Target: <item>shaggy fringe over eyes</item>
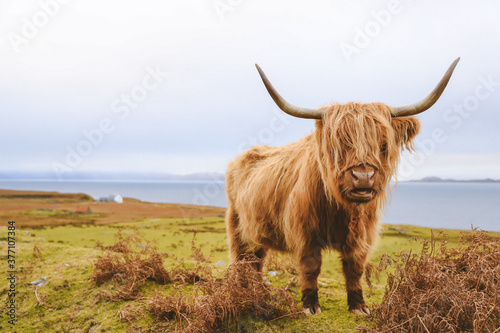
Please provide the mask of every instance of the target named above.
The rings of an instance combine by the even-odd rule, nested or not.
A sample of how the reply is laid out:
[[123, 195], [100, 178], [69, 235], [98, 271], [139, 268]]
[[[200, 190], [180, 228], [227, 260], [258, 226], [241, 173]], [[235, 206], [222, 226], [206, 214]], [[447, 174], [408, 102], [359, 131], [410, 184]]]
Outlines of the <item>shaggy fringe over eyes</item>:
[[[384, 163], [380, 159], [380, 152], [383, 144], [380, 140], [386, 141], [386, 148], [393, 151], [388, 151], [388, 157], [392, 159], [388, 161], [389, 165], [393, 166], [398, 154], [399, 150], [396, 146], [392, 128], [390, 121], [391, 118], [390, 109], [387, 105], [380, 103], [361, 104], [352, 102], [344, 105], [336, 104], [328, 108], [323, 119], [324, 137], [323, 144], [329, 145], [333, 151], [328, 155], [333, 156], [334, 169], [339, 173], [352, 166], [360, 164], [371, 164], [380, 169]], [[346, 155], [346, 151], [353, 152]]]
[[[418, 134], [420, 127], [419, 121], [414, 117], [391, 118], [390, 107], [382, 103], [371, 103], [365, 104], [353, 102], [345, 104], [336, 104], [326, 107], [324, 115], [322, 120], [317, 121], [316, 139], [319, 147], [319, 163], [325, 186], [330, 187], [329, 193], [333, 193], [334, 184], [339, 182], [335, 179], [328, 179], [334, 177], [339, 177], [350, 168], [362, 164], [372, 165], [378, 169], [384, 179], [388, 181], [396, 175], [401, 149], [405, 146], [408, 150], [413, 151], [412, 139]], [[381, 204], [386, 200], [382, 198]]]

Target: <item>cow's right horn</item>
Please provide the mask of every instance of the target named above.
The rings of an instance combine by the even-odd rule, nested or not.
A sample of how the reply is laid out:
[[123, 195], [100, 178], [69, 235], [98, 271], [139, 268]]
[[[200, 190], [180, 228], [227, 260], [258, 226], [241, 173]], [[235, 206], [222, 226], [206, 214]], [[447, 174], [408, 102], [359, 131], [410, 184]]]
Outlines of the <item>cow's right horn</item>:
[[446, 72], [441, 80], [431, 93], [426, 97], [420, 101], [413, 104], [408, 105], [404, 106], [391, 106], [391, 111], [392, 117], [412, 116], [420, 113], [425, 111], [431, 107], [439, 98], [443, 92], [446, 87], [457, 64], [460, 59], [460, 56], [452, 63]]
[[282, 97], [279, 94], [272, 85], [262, 70], [256, 63], [255, 65], [267, 90], [270, 95], [279, 108], [286, 113], [292, 116], [300, 118], [313, 119], [321, 119], [323, 114], [322, 110], [308, 108], [298, 107], [293, 105], [289, 103]]

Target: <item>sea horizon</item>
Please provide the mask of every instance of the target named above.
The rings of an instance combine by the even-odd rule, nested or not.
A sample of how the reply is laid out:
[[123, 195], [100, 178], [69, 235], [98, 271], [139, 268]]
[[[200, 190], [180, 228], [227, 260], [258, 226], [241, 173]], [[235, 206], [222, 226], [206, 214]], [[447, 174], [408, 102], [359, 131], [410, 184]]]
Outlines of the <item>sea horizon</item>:
[[[383, 216], [381, 223], [405, 225], [414, 225], [439, 229], [455, 229], [470, 230], [472, 225], [488, 231], [500, 231], [500, 183], [466, 182], [422, 182], [400, 181], [394, 187]], [[86, 193], [96, 200], [111, 194], [119, 194], [126, 197], [154, 203], [163, 203], [186, 204], [222, 207], [227, 207], [227, 200], [225, 194], [224, 181], [134, 180], [67, 180], [63, 181], [51, 180], [0, 180], [0, 189], [44, 191], [55, 191], [65, 193]]]

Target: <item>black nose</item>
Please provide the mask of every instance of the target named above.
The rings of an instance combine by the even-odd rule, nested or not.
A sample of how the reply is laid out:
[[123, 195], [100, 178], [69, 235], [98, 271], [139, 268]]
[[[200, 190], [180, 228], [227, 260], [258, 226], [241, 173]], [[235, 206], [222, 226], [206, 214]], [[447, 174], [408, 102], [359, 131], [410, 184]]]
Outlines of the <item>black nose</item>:
[[373, 188], [375, 171], [373, 169], [369, 168], [370, 169], [366, 169], [363, 171], [356, 171], [355, 169], [351, 170], [351, 171], [353, 178], [353, 184], [355, 188]]

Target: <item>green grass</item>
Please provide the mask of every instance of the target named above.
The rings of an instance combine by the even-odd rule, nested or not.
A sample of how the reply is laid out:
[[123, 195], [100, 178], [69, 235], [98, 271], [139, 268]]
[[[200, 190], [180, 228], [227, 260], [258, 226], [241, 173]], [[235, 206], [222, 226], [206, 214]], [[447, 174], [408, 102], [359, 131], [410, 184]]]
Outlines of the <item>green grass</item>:
[[31, 210], [26, 212], [26, 215], [42, 215], [47, 216], [62, 215], [66, 215], [70, 213], [66, 210]]
[[[155, 319], [146, 313], [131, 323], [119, 318], [119, 311], [125, 304], [143, 304], [156, 290], [166, 295], [173, 290], [173, 286], [147, 282], [143, 290], [146, 300], [113, 302], [99, 299], [99, 290], [112, 288], [110, 282], [96, 288], [89, 280], [94, 260], [103, 253], [96, 248], [96, 240], [108, 246], [114, 242], [114, 234], [123, 226], [137, 227], [145, 236], [147, 240], [155, 241], [160, 251], [174, 254], [189, 264], [191, 260], [190, 251], [193, 229], [197, 231], [196, 244], [207, 255], [213, 252], [212, 263], [222, 260], [228, 263], [228, 255], [224, 222], [222, 217], [196, 219], [184, 219], [176, 218], [148, 220], [131, 224], [100, 226], [69, 226], [32, 230], [30, 236], [23, 230], [17, 230], [16, 258], [17, 276], [16, 298], [18, 323], [11, 331], [24, 332], [90, 332], [126, 332], [132, 327], [145, 329], [155, 324]], [[323, 313], [315, 316], [305, 316], [294, 319], [284, 318], [268, 323], [243, 318], [241, 323], [248, 332], [357, 332], [356, 327], [373, 327], [374, 323], [368, 319], [358, 318], [347, 311], [346, 294], [340, 261], [337, 254], [332, 251], [325, 253], [320, 281], [326, 284], [319, 287], [320, 301]], [[430, 239], [431, 229], [411, 226], [386, 226], [377, 248], [370, 260], [376, 265], [383, 253], [394, 254], [404, 251], [420, 251], [420, 242], [407, 240], [415, 236]], [[373, 306], [381, 301], [384, 292], [385, 276], [371, 289], [364, 285], [367, 304]], [[273, 285], [284, 286], [293, 275], [282, 272], [275, 277], [267, 276]], [[7, 245], [6, 240], [7, 228], [0, 228], [2, 261], [6, 263]], [[37, 289], [38, 301], [34, 287], [28, 283], [46, 275], [50, 284]], [[450, 245], [456, 245], [461, 231], [446, 230]], [[45, 262], [33, 257], [33, 248], [36, 243], [40, 246]], [[0, 289], [0, 298], [4, 305], [7, 299], [7, 285], [2, 283]], [[167, 269], [179, 263], [172, 256], [164, 261]], [[0, 325], [7, 331], [11, 328], [3, 317]], [[296, 298], [300, 301], [300, 288], [295, 286]]]
[[88, 213], [83, 214], [79, 214], [66, 210], [31, 210], [24, 213], [27, 215], [48, 216], [69, 216], [84, 217], [88, 218], [89, 217], [99, 217], [100, 215], [101, 214], [94, 213], [86, 214]]

